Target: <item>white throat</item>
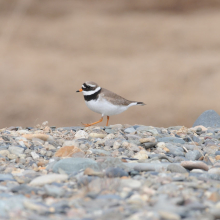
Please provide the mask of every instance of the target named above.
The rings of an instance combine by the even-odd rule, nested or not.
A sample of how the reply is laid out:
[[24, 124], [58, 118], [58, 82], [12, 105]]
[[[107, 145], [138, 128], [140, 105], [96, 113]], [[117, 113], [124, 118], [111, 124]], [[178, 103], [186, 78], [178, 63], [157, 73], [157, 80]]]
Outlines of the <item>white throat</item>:
[[99, 87], [98, 86], [95, 90], [89, 91], [84, 91], [83, 89], [83, 95], [86, 96], [92, 95], [102, 89]]

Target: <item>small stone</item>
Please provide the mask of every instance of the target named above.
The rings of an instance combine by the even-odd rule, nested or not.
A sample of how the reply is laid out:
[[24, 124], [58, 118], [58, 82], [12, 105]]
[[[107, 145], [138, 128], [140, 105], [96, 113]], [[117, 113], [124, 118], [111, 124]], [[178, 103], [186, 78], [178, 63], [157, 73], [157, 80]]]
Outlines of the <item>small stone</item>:
[[155, 127], [147, 126], [140, 126], [135, 130], [140, 131], [146, 131], [151, 133], [155, 135], [159, 134], [158, 133], [157, 129], [153, 128]]
[[212, 174], [216, 174], [220, 176], [220, 168], [212, 168], [208, 170], [208, 173]]
[[115, 136], [112, 132], [111, 134], [108, 134], [105, 138], [105, 140], [110, 140], [115, 138]]
[[24, 148], [22, 147], [14, 146], [10, 146], [8, 149], [12, 155], [13, 154], [18, 155], [23, 153], [24, 152]]
[[195, 150], [191, 151], [188, 151], [185, 155], [185, 157], [189, 160], [198, 160], [202, 155], [199, 150]]
[[11, 153], [7, 150], [0, 150], [0, 155], [5, 156], [7, 156]]
[[128, 127], [130, 128], [126, 128], [124, 131], [124, 132], [129, 133], [134, 133], [136, 130], [135, 131], [134, 127]]
[[148, 159], [148, 154], [146, 150], [140, 150], [139, 152], [134, 155], [134, 159], [135, 158], [139, 160], [143, 160]]
[[204, 173], [205, 171], [201, 169], [193, 169], [189, 172], [194, 173]]
[[52, 145], [47, 143], [47, 144], [44, 145], [45, 149], [48, 150], [56, 150], [57, 148]]
[[195, 169], [202, 169], [206, 171], [210, 170], [209, 169], [209, 168], [204, 162], [196, 161], [182, 161], [181, 163], [181, 167], [182, 166], [185, 168], [190, 170]]
[[5, 181], [15, 181], [13, 176], [10, 174], [0, 174], [0, 182]]
[[139, 189], [141, 186], [141, 182], [137, 180], [131, 179], [121, 179], [121, 187], [127, 187], [133, 189]]
[[172, 143], [176, 143], [185, 144], [185, 141], [183, 139], [175, 137], [164, 137], [156, 139], [158, 140], [158, 142]]
[[156, 148], [159, 150], [166, 151], [164, 152], [168, 152], [171, 151], [167, 148], [165, 143], [163, 142], [159, 142], [156, 144]]
[[31, 154], [32, 158], [35, 160], [39, 159], [39, 156], [36, 152], [32, 151]]
[[186, 169], [181, 166], [177, 164], [170, 164], [169, 166], [168, 164], [167, 170], [173, 173], [188, 173]]
[[48, 184], [44, 185], [44, 188], [47, 195], [54, 197], [61, 197], [65, 194], [65, 190], [60, 187], [55, 186], [51, 185], [46, 185]]
[[164, 220], [179, 220], [182, 218], [177, 214], [172, 212], [166, 211], [159, 211], [160, 217]]
[[95, 176], [103, 177], [104, 175], [104, 173], [102, 172], [96, 171], [93, 169], [89, 167], [84, 170], [84, 175]]
[[204, 152], [210, 155], [215, 155], [216, 151], [218, 151], [219, 147], [215, 145], [212, 145], [208, 146], [204, 146], [203, 149]]
[[220, 160], [220, 155], [216, 155], [215, 158], [216, 160]]
[[156, 141], [155, 137], [150, 137], [148, 138], [142, 138], [139, 140], [141, 144], [142, 143], [152, 142], [156, 142]]
[[220, 199], [220, 194], [218, 192], [215, 192], [211, 193], [211, 194], [208, 199], [214, 202], [218, 202]]
[[37, 177], [30, 182], [30, 185], [33, 186], [42, 186], [46, 184], [51, 184], [49, 183], [64, 181], [68, 179], [68, 175], [64, 174], [47, 174], [49, 175], [45, 175]]
[[136, 164], [135, 162], [134, 166], [134, 170], [142, 172], [140, 171], [155, 171], [163, 169], [166, 169], [169, 164], [170, 163], [138, 163]]
[[207, 128], [201, 125], [197, 126], [195, 126], [189, 129], [195, 132], [202, 132], [200, 131], [204, 132], [208, 130]]
[[210, 157], [206, 154], [204, 158], [202, 156], [201, 159], [202, 157], [204, 162], [205, 161], [207, 165], [213, 165], [214, 161], [213, 162], [214, 159]]
[[45, 134], [24, 134], [23, 137], [24, 137], [28, 140], [32, 140], [34, 138], [40, 139], [44, 141], [53, 141], [53, 137], [50, 136]]
[[128, 176], [128, 173], [122, 169], [117, 167], [115, 168], [110, 168], [106, 169], [105, 173], [107, 177], [111, 178], [118, 177]]
[[141, 196], [137, 194], [132, 195], [129, 199], [128, 197], [127, 202], [129, 204], [140, 206], [143, 206], [144, 202], [145, 201], [143, 201]]
[[8, 154], [7, 156], [10, 160], [17, 159], [19, 157], [17, 155], [13, 154]]
[[134, 152], [139, 152], [140, 150], [140, 149], [136, 144], [132, 143], [130, 143], [130, 148], [128, 149]]
[[88, 139], [89, 135], [88, 133], [83, 130], [80, 130], [76, 132], [75, 135], [75, 139], [82, 139], [83, 138]]
[[48, 162], [47, 160], [40, 160], [37, 164], [37, 166], [41, 166], [41, 167], [45, 166]]
[[21, 159], [24, 159], [28, 156], [25, 154], [20, 154], [17, 156]]
[[52, 157], [53, 156], [53, 152], [51, 151], [47, 151], [46, 156], [48, 157]]
[[77, 153], [81, 153], [84, 154], [84, 152], [80, 149], [78, 147], [72, 146], [66, 146], [62, 147], [56, 152], [54, 156], [57, 157], [71, 157], [75, 154]]
[[94, 138], [104, 138], [108, 135], [107, 134], [97, 133], [91, 133], [90, 132], [89, 137]]
[[155, 147], [155, 146], [157, 142], [147, 142], [143, 144], [145, 149], [149, 149], [150, 148]]
[[94, 154], [96, 154], [102, 156], [110, 156], [111, 154], [111, 152], [105, 150], [99, 149], [90, 149], [90, 151]]
[[125, 140], [122, 144], [122, 147], [127, 148], [131, 147], [130, 146], [130, 143], [126, 141]]
[[210, 213], [214, 216], [214, 219], [219, 219], [220, 217], [220, 202], [218, 202], [214, 205], [215, 206], [210, 209]]
[[69, 174], [71, 173], [78, 172], [78, 171], [86, 169], [88, 167], [95, 168], [99, 169], [98, 168], [97, 162], [92, 159], [86, 158], [64, 158], [66, 159], [62, 159], [55, 163], [53, 167], [53, 172], [58, 172], [59, 170], [60, 169], [64, 171]]
[[117, 149], [122, 145], [117, 141], [115, 141], [113, 145], [113, 149]]
[[40, 152], [40, 154], [44, 156], [45, 154], [46, 156], [46, 150], [45, 149], [41, 149]]

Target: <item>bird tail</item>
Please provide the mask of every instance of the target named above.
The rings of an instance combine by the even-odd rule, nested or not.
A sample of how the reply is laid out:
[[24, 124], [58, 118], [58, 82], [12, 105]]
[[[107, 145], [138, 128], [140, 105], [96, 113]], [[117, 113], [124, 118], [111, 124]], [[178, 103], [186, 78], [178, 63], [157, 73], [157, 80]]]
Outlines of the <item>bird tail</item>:
[[145, 103], [141, 102], [136, 102], [136, 105], [141, 105], [142, 106], [147, 105]]

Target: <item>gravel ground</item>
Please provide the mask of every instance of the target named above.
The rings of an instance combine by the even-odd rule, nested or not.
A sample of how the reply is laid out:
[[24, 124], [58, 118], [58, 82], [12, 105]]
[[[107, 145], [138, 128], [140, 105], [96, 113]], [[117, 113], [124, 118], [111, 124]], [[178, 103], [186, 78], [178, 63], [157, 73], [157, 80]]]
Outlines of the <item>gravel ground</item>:
[[[50, 125], [61, 126], [80, 126], [81, 122], [90, 122], [97, 121], [100, 116], [91, 111], [86, 107], [82, 95], [74, 93], [81, 87], [82, 83], [89, 80], [97, 83], [101, 86], [114, 92], [129, 100], [141, 101], [148, 104], [144, 107], [133, 107], [124, 113], [110, 118], [111, 124], [145, 124], [162, 127], [168, 127], [172, 125], [182, 125], [190, 127], [200, 113], [206, 110], [208, 106], [220, 112], [220, 106], [217, 101], [219, 97], [220, 89], [219, 85], [220, 77], [220, 30], [219, 26], [220, 16], [220, 0], [201, 0], [197, 1], [183, 0], [170, 0], [166, 1], [156, 0], [111, 0], [89, 0], [42, 0], [0, 0], [0, 89], [1, 93], [0, 102], [2, 106], [8, 106], [1, 109], [0, 119], [1, 127], [18, 126], [34, 126], [48, 120]], [[22, 11], [16, 2], [29, 2], [29, 7]]]
[[40, 220], [53, 219], [80, 219], [91, 220], [95, 219], [164, 220], [195, 219], [210, 220], [220, 218], [220, 129], [216, 127], [197, 126], [190, 128], [179, 126], [163, 128], [141, 125], [124, 125], [118, 124], [105, 127], [64, 127], [60, 128], [50, 127], [46, 122], [33, 128], [11, 127], [0, 130], [0, 219], [36, 219]]

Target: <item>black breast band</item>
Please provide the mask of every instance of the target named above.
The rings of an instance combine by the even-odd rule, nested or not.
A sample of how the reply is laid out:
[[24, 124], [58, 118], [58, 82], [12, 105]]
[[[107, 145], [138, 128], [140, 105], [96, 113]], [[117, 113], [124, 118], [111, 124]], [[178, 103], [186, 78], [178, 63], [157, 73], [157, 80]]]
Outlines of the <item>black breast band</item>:
[[85, 101], [89, 101], [94, 100], [94, 101], [98, 99], [98, 96], [101, 91], [101, 89], [99, 90], [93, 94], [89, 95], [84, 95], [84, 97]]

